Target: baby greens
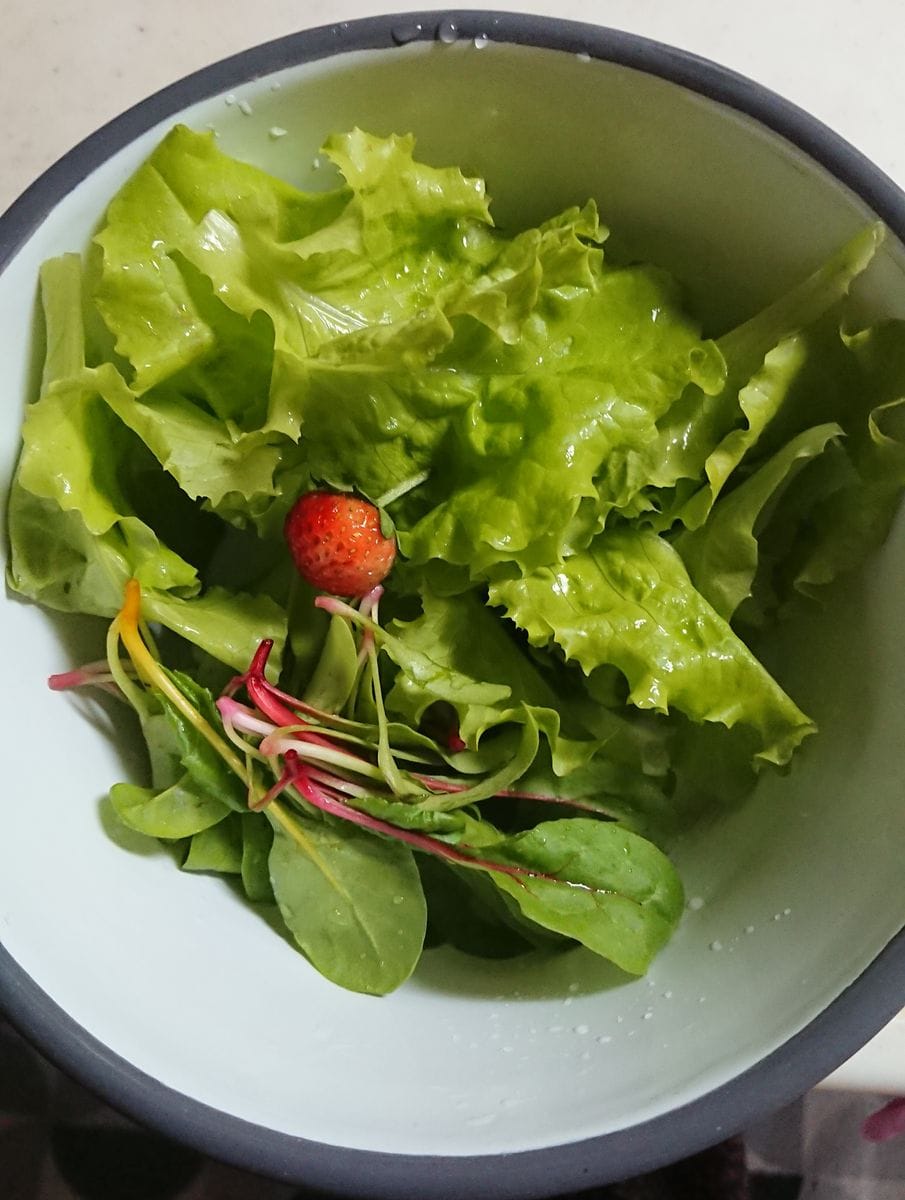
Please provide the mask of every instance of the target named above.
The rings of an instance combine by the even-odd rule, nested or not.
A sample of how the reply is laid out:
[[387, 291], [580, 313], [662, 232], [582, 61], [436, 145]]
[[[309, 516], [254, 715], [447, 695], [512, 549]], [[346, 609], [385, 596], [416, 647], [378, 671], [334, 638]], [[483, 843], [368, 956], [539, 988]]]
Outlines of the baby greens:
[[[221, 153], [213, 136], [175, 127], [112, 201], [88, 253], [49, 260], [41, 274], [47, 348], [40, 394], [28, 407], [9, 506], [10, 586], [46, 606], [111, 619], [108, 666], [93, 664], [57, 682], [107, 686], [134, 705], [149, 749], [150, 780], [113, 787], [112, 807], [131, 828], [178, 846], [183, 869], [233, 874], [254, 903], [275, 903], [299, 947], [319, 971], [347, 988], [383, 994], [409, 977], [426, 943], [497, 955], [581, 943], [633, 974], [644, 971], [681, 916], [682, 888], [664, 850], [702, 808], [749, 790], [756, 769], [786, 764], [814, 726], [755, 656], [758, 634], [801, 597], [814, 595], [883, 540], [905, 484], [905, 324], [891, 319], [860, 329], [848, 317], [847, 295], [884, 235], [879, 225], [863, 230], [813, 275], [737, 328], [705, 336], [665, 271], [604, 259], [606, 236], [592, 201], [514, 235], [494, 228], [482, 181], [414, 161], [412, 138], [333, 135], [323, 149], [344, 180], [332, 190], [309, 194]], [[354, 605], [316, 597], [293, 573], [280, 531], [296, 496], [312, 487], [355, 490], [380, 505], [401, 553], [385, 589]]]

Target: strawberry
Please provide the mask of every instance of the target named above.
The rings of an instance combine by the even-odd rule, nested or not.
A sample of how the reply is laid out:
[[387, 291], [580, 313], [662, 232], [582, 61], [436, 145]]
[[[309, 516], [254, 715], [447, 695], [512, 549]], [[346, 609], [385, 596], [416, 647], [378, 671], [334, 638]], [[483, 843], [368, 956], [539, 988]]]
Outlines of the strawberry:
[[298, 498], [286, 518], [283, 532], [298, 572], [315, 588], [338, 596], [361, 597], [383, 580], [392, 567], [396, 552], [395, 540], [381, 534], [379, 510], [372, 504], [353, 495], [312, 490]]

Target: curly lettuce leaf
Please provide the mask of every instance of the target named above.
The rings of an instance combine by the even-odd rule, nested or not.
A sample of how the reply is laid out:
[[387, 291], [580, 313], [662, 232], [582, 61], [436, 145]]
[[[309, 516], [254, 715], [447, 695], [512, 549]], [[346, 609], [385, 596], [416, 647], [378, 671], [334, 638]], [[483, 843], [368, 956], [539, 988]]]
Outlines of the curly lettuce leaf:
[[587, 672], [607, 663], [619, 669], [629, 684], [629, 701], [639, 707], [667, 713], [673, 707], [694, 720], [751, 726], [758, 734], [757, 758], [779, 764], [787, 762], [800, 741], [815, 728], [723, 620], [694, 588], [678, 553], [660, 536], [651, 532], [623, 527], [602, 533], [585, 552], [531, 574], [492, 582], [489, 597], [526, 633], [533, 645], [556, 645]]
[[[649, 523], [664, 530], [680, 519], [688, 528], [696, 528], [704, 519], [734, 469], [780, 410], [773, 403], [775, 392], [772, 375], [793, 369], [802, 348], [793, 339], [841, 305], [856, 278], [867, 269], [886, 232], [877, 222], [858, 233], [806, 279], [739, 326], [720, 337], [717, 342], [726, 364], [725, 384], [709, 395], [702, 389], [690, 386], [661, 421], [647, 459], [651, 508], [654, 514]], [[814, 415], [807, 426], [836, 418], [830, 413]]]
[[[285, 614], [272, 598], [204, 585], [197, 563], [207, 564], [217, 530], [168, 472], [162, 472], [147, 446], [120, 416], [133, 397], [112, 365], [85, 368], [85, 338], [82, 311], [81, 266], [78, 256], [69, 255], [46, 263], [41, 275], [49, 344], [44, 373], [44, 393], [26, 409], [22, 451], [9, 498], [8, 519], [11, 546], [8, 579], [14, 589], [53, 608], [110, 617], [120, 610], [125, 582], [135, 577], [143, 587], [146, 614], [233, 669], [244, 669], [262, 635], [274, 637], [278, 652], [285, 636]], [[203, 457], [204, 443], [199, 441], [196, 452]]]
[[705, 524], [695, 529], [682, 532], [673, 542], [687, 569], [695, 587], [721, 617], [730, 622], [738, 607], [750, 596], [758, 565], [758, 525], [769, 519], [769, 509], [777, 504], [783, 492], [806, 464], [822, 453], [830, 442], [844, 435], [841, 427], [833, 422], [803, 432], [790, 441], [746, 480], [717, 502]]
[[763, 625], [774, 612], [795, 604], [795, 596], [818, 597], [833, 579], [858, 567], [884, 541], [898, 507], [905, 482], [905, 358], [903, 322], [887, 321], [855, 333], [839, 332], [838, 320], [829, 315], [800, 338], [810, 349], [777, 416], [764, 433], [763, 449], [782, 447], [801, 427], [816, 418], [832, 418], [844, 434], [785, 486], [778, 500], [758, 524], [758, 571], [752, 583], [752, 596], [738, 610], [748, 624]]
[[[413, 527], [400, 530], [400, 545], [409, 557], [420, 563], [434, 557], [469, 567], [476, 576], [498, 562], [511, 561], [528, 570], [554, 560], [576, 541], [576, 520], [583, 505], [590, 507], [590, 517], [581, 523], [586, 540], [601, 528], [609, 512], [626, 504], [648, 480], [640, 464], [657, 434], [657, 421], [692, 380], [711, 391], [722, 386], [723, 359], [681, 310], [673, 284], [660, 273], [642, 267], [601, 273], [594, 288], [558, 290], [543, 294], [518, 344], [510, 348], [485, 336], [469, 341], [465, 368], [476, 373], [474, 400], [446, 443], [430, 487], [438, 501]], [[452, 364], [455, 342], [443, 361]]]
[[[104, 225], [95, 240], [103, 255], [93, 299], [116, 340], [116, 351], [133, 365], [135, 390], [143, 391], [212, 354], [228, 343], [196, 301], [180, 267], [180, 255], [203, 271], [203, 264], [217, 263], [230, 274], [209, 276], [222, 305], [230, 283], [245, 296], [255, 296], [256, 283], [268, 290], [269, 264], [254, 257], [259, 246], [296, 241], [310, 236], [340, 213], [348, 200], [347, 191], [308, 195], [252, 166], [226, 156], [217, 148], [213, 134], [199, 134], [179, 125], [171, 131], [110, 203]], [[300, 323], [290, 295], [274, 295], [271, 312], [262, 304], [225, 303], [249, 319], [260, 307], [289, 338]], [[230, 230], [247, 230], [248, 243], [229, 244]]]
[[384, 648], [400, 669], [386, 698], [387, 711], [417, 727], [433, 704], [446, 703], [457, 716], [459, 737], [474, 750], [487, 730], [532, 719], [548, 741], [554, 773], [564, 777], [602, 751], [622, 765], [643, 772], [641, 741], [632, 727], [618, 714], [594, 706], [593, 713], [562, 686], [566, 681], [544, 673], [475, 592], [450, 598], [438, 597], [426, 589], [421, 593], [422, 613], [413, 620], [392, 622]]

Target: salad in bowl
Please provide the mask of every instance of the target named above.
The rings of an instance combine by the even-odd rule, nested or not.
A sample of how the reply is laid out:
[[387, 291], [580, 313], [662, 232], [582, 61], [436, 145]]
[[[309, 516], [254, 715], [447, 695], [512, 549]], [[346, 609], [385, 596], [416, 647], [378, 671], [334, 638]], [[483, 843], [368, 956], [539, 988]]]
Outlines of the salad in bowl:
[[885, 235], [881, 223], [867, 224], [819, 269], [735, 328], [705, 332], [675, 277], [614, 252], [593, 200], [528, 228], [498, 228], [482, 179], [419, 162], [412, 136], [338, 132], [322, 148], [337, 173], [336, 187], [309, 193], [221, 151], [213, 133], [176, 125], [113, 198], [87, 252], [48, 259], [40, 274], [47, 347], [39, 395], [28, 407], [9, 507], [11, 588], [46, 607], [109, 619], [106, 658], [54, 675], [52, 688], [103, 688], [133, 708], [147, 747], [146, 778], [111, 784], [110, 801], [119, 823], [165, 843], [178, 869], [235, 876], [251, 904], [275, 907], [297, 947], [327, 979], [350, 990], [383, 995], [409, 978], [426, 946], [448, 943], [470, 954], [501, 958], [582, 944], [630, 975], [642, 975], [678, 925], [686, 902], [670, 847], [709, 814], [744, 802], [761, 772], [792, 771], [800, 743], [820, 733], [757, 655], [764, 633], [856, 565], [886, 537], [905, 481], [905, 322], [857, 323], [847, 297]]

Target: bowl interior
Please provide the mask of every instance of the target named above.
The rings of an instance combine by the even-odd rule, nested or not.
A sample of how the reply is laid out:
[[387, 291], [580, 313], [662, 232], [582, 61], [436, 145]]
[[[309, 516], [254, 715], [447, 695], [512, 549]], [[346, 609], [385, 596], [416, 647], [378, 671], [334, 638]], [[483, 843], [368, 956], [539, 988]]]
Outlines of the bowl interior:
[[[108, 785], [142, 766], [108, 709], [45, 691], [45, 676], [96, 650], [98, 631], [91, 622], [58, 622], [12, 599], [2, 607], [3, 642], [11, 681], [1, 700], [9, 747], [0, 858], [0, 935], [12, 958], [82, 1027], [127, 1061], [187, 1096], [269, 1128], [339, 1146], [404, 1153], [465, 1155], [553, 1146], [630, 1126], [699, 1097], [758, 1061], [803, 1027], [858, 976], [898, 930], [905, 907], [905, 876], [891, 847], [905, 843], [905, 817], [896, 760], [905, 734], [905, 640], [900, 636], [905, 534], [901, 526], [864, 578], [840, 591], [825, 614], [783, 631], [774, 651], [780, 679], [823, 728], [788, 778], [766, 777], [751, 804], [685, 839], [676, 852], [692, 904], [677, 935], [646, 978], [633, 983], [579, 949], [554, 958], [493, 963], [430, 951], [412, 982], [381, 1001], [344, 993], [325, 981], [221, 881], [179, 874], [167, 854], [114, 828], [103, 800]], [[22, 400], [34, 382], [34, 315], [37, 267], [48, 255], [83, 247], [108, 199], [174, 121], [217, 129], [223, 148], [306, 187], [323, 187], [328, 173], [316, 156], [325, 135], [357, 125], [379, 134], [415, 132], [421, 157], [486, 176], [498, 224], [524, 225], [593, 195], [622, 252], [656, 261], [679, 275], [711, 329], [718, 331], [780, 292], [873, 217], [862, 201], [802, 153], [752, 120], [668, 81], [625, 67], [551, 50], [471, 41], [349, 53], [256, 78], [191, 106], [141, 136], [78, 183], [40, 225], [0, 278], [0, 337], [5, 367], [4, 483], [13, 468]], [[905, 253], [890, 236], [871, 272], [865, 298], [888, 313], [905, 314]]]

